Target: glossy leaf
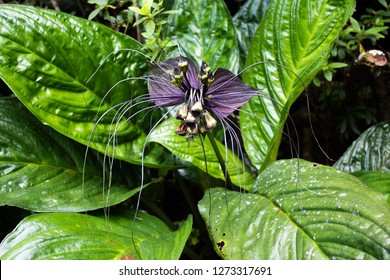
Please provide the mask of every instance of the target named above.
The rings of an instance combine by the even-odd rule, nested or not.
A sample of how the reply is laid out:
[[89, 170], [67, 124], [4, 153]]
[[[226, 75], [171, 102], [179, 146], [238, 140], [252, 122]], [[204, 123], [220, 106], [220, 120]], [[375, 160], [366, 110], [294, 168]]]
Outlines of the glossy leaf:
[[215, 188], [206, 193], [199, 205], [199, 209], [210, 230], [210, 234], [216, 250], [223, 258], [230, 259], [390, 259], [390, 208], [381, 194], [368, 188], [359, 179], [331, 167], [323, 166], [296, 159], [275, 162], [261, 173], [255, 183], [251, 193], [241, 193]]
[[235, 27], [239, 44], [240, 52], [240, 64], [244, 64], [247, 56], [250, 43], [262, 19], [271, 0], [248, 0], [243, 4], [233, 18], [234, 27]]
[[49, 127], [43, 125], [29, 112], [23, 106], [16, 98], [0, 98], [0, 205], [12, 205], [38, 212], [61, 211], [84, 211], [101, 208], [113, 205], [123, 201], [139, 191], [137, 176], [133, 175], [132, 181], [133, 187], [128, 186], [119, 180], [117, 172], [112, 173], [111, 182], [104, 180], [104, 176], [108, 177], [109, 166], [104, 166], [95, 154], [91, 151], [85, 159], [86, 147], [58, 133]]
[[[224, 175], [221, 169], [219, 162], [208, 138], [206, 136], [201, 142], [199, 138], [189, 142], [182, 136], [178, 136], [175, 132], [180, 122], [174, 118], [170, 118], [161, 123], [150, 135], [149, 141], [158, 143], [164, 146], [180, 159], [187, 161], [214, 177], [224, 180]], [[219, 142], [217, 142], [219, 150], [226, 164], [229, 175], [232, 182], [233, 183], [245, 189], [249, 189], [253, 185], [254, 179], [249, 170], [245, 168], [239, 157], [233, 155], [231, 151], [226, 149], [224, 145]], [[227, 154], [227, 161], [226, 158], [226, 152]]]
[[244, 106], [241, 116], [241, 126], [244, 137], [245, 147], [252, 162], [258, 169], [262, 169], [268, 165], [276, 159], [278, 149], [284, 124], [288, 116], [289, 109], [292, 104], [327, 61], [332, 44], [337, 37], [341, 29], [354, 10], [355, 1], [351, 0], [333, 1], [335, 0], [319, 1], [296, 0], [298, 1], [277, 0], [271, 2], [263, 19], [252, 40], [247, 59], [246, 64], [248, 66], [261, 62], [244, 73], [243, 80], [250, 85], [261, 90], [268, 98], [261, 96], [253, 98]]
[[[55, 11], [19, 5], [0, 5], [0, 76], [29, 110], [33, 112], [42, 122], [49, 125], [61, 133], [79, 142], [105, 153], [116, 157], [134, 163], [141, 163], [141, 154], [149, 125], [149, 117], [142, 123], [143, 118], [132, 118], [130, 123], [125, 118], [134, 114], [135, 110], [126, 112], [118, 104], [147, 93], [146, 82], [136, 78], [147, 74], [147, 59], [140, 54], [141, 46], [134, 40], [96, 23]], [[152, 166], [171, 160], [162, 150], [162, 147], [147, 147], [144, 162]], [[96, 123], [101, 116], [100, 122]]]
[[390, 122], [388, 121], [372, 126], [360, 135], [358, 139], [356, 139], [343, 155], [337, 161], [334, 165], [334, 167], [346, 172], [369, 171], [385, 171], [390, 172]]
[[366, 185], [372, 189], [377, 191], [383, 194], [389, 205], [390, 205], [390, 172], [380, 171], [358, 171], [351, 174], [357, 177]]
[[189, 216], [177, 231], [172, 231], [160, 220], [143, 212], [139, 212], [134, 223], [134, 211], [125, 215], [119, 216], [111, 215], [108, 221], [104, 218], [81, 214], [62, 213], [40, 214], [32, 215], [22, 220], [16, 228], [0, 243], [0, 258], [4, 259], [53, 260], [51, 259], [81, 260], [102, 259], [106, 260], [131, 259], [179, 259], [192, 227], [192, 216]]
[[226, 6], [222, 0], [183, 0], [181, 1], [176, 1], [172, 9], [175, 10], [180, 10], [180, 13], [170, 16], [168, 22], [164, 27], [166, 28], [165, 37], [178, 42], [180, 52], [194, 61], [200, 63], [203, 59], [214, 71], [218, 68], [225, 68], [237, 73], [239, 61], [239, 53], [235, 30], [233, 24], [232, 19]]

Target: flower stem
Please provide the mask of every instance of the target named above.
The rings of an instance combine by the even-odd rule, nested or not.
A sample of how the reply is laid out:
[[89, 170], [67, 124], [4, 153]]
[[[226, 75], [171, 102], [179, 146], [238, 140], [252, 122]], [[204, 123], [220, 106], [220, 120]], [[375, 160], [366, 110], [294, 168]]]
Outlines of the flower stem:
[[231, 181], [226, 167], [225, 162], [220, 152], [214, 137], [210, 129], [207, 132], [207, 135], [209, 139], [221, 167], [221, 169], [224, 175], [226, 184], [228, 188], [233, 189], [233, 185]]

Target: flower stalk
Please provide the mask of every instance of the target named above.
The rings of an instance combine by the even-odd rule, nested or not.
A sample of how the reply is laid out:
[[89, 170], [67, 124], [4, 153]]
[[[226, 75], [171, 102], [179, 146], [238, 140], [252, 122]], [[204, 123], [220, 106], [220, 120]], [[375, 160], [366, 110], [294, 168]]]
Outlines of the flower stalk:
[[228, 171], [226, 167], [225, 162], [220, 152], [216, 142], [213, 134], [210, 129], [206, 133], [209, 139], [214, 151], [216, 155], [222, 171], [224, 175], [226, 184], [228, 188], [233, 189], [233, 185], [230, 179], [230, 177]]

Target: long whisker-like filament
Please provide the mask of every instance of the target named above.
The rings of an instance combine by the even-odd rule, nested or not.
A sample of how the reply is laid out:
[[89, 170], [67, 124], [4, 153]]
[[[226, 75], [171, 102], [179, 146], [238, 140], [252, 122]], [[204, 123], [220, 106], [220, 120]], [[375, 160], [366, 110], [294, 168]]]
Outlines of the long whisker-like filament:
[[[93, 148], [97, 141], [104, 143], [102, 147], [103, 159], [103, 194], [108, 209], [110, 191], [114, 183], [115, 170], [114, 159], [121, 158], [120, 150], [115, 151], [123, 142], [124, 131], [130, 127], [140, 131], [142, 142], [138, 147], [141, 157], [134, 156], [141, 168], [140, 186], [135, 205], [135, 212], [132, 225], [132, 241], [137, 254], [141, 257], [140, 249], [136, 243], [135, 236], [137, 214], [141, 206], [141, 195], [145, 194], [144, 187], [149, 178], [144, 176], [149, 171], [148, 158], [148, 149], [159, 143], [152, 143], [152, 134], [165, 119], [175, 116], [178, 121], [177, 134], [186, 138], [189, 148], [193, 140], [199, 140], [203, 152], [204, 162], [200, 168], [208, 174], [215, 171], [210, 169], [207, 146], [211, 145], [223, 174], [224, 182], [217, 181], [217, 186], [225, 184], [226, 189], [230, 188], [243, 193], [251, 190], [249, 185], [261, 172], [258, 162], [251, 162], [253, 154], [252, 148], [258, 143], [273, 141], [273, 137], [287, 137], [290, 148], [291, 157], [300, 156], [299, 136], [293, 120], [292, 127], [285, 121], [291, 119], [284, 99], [264, 93], [259, 89], [252, 88], [240, 80], [239, 76], [253, 67], [270, 63], [292, 73], [297, 79], [295, 87], [305, 89], [305, 84], [294, 71], [278, 63], [272, 62], [256, 62], [235, 74], [221, 67], [213, 73], [205, 62], [199, 67], [191, 60], [183, 56], [168, 59], [160, 63], [140, 51], [129, 49], [117, 49], [112, 52], [102, 61], [86, 83], [90, 83], [109, 58], [122, 51], [128, 51], [145, 58], [149, 64], [149, 75], [125, 78], [112, 85], [102, 96], [96, 115], [96, 120], [89, 137], [84, 162], [84, 170], [89, 147]], [[263, 139], [254, 140], [242, 130], [242, 123], [248, 129], [247, 123], [240, 122], [242, 116], [263, 124], [265, 129]], [[131, 86], [141, 84], [145, 86], [144, 95], [138, 91], [130, 92], [128, 100], [121, 100], [107, 109], [110, 100], [115, 100], [114, 93], [121, 89], [127, 81]], [[251, 113], [252, 108], [242, 107], [252, 98], [259, 98], [273, 109], [262, 114]], [[299, 160], [297, 160], [297, 184], [299, 184]], [[210, 202], [209, 220], [211, 223], [211, 192], [209, 192]], [[238, 229], [231, 227], [231, 233], [237, 235]], [[106, 135], [101, 135], [100, 127], [104, 127]], [[239, 203], [239, 210], [246, 205]], [[226, 200], [227, 211], [231, 211]], [[107, 209], [106, 216], [108, 221], [109, 210]], [[233, 214], [229, 219], [237, 219]], [[216, 177], [221, 178], [219, 170]], [[296, 137], [290, 135], [291, 131]]]

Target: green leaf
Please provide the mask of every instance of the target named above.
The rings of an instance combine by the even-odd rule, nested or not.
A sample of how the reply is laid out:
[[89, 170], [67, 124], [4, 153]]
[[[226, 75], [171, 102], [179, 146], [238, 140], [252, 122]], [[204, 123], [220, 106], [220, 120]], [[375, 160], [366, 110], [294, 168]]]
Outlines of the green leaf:
[[[364, 35], [368, 37], [380, 38], [384, 38], [386, 37], [382, 34], [380, 33], [390, 28], [387, 26], [383, 26], [385, 27], [374, 27], [367, 29], [364, 31]], [[372, 35], [374, 36], [369, 36]]]
[[351, 16], [350, 21], [352, 26], [354, 30], [354, 32], [359, 33], [361, 33], [361, 28], [359, 22], [352, 17]]
[[[144, 11], [143, 12], [140, 8], [132, 6], [128, 8], [130, 9], [128, 10], [130, 10], [138, 14], [143, 15]], [[145, 20], [147, 19], [146, 17]]]
[[184, 0], [182, 1], [176, 1], [172, 9], [175, 10], [181, 10], [180, 14], [170, 16], [167, 24], [162, 27], [166, 29], [164, 33], [166, 38], [177, 41], [181, 54], [184, 54], [198, 64], [203, 60], [214, 70], [220, 67], [228, 69], [233, 72], [237, 72], [239, 61], [239, 53], [236, 35], [232, 19], [226, 6], [222, 0]]
[[355, 172], [351, 174], [353, 175], [360, 179], [364, 184], [372, 189], [377, 191], [383, 194], [385, 199], [386, 199], [388, 204], [390, 205], [390, 172], [378, 171], [358, 171], [360, 172]]
[[248, 66], [258, 63], [243, 74], [243, 80], [250, 85], [261, 90], [267, 98], [263, 96], [252, 98], [243, 109], [241, 116], [241, 126], [245, 147], [252, 162], [258, 169], [262, 169], [273, 162], [276, 158], [283, 127], [291, 105], [315, 76], [327, 62], [332, 45], [347, 20], [354, 10], [355, 1], [351, 0], [336, 1], [332, 0], [322, 1], [313, 1], [301, 0], [297, 1], [278, 0], [272, 1], [251, 43], [246, 64]]
[[108, 4], [108, 0], [88, 0], [87, 2], [90, 4], [102, 5], [106, 5]]
[[80, 260], [103, 259], [107, 260], [130, 259], [179, 259], [192, 227], [192, 216], [188, 217], [178, 231], [172, 232], [161, 220], [142, 212], [138, 212], [134, 223], [134, 212], [130, 212], [125, 215], [117, 216], [111, 215], [108, 221], [104, 218], [80, 214], [61, 213], [39, 214], [29, 216], [20, 222], [18, 226], [0, 243], [0, 259], [7, 259], [50, 260], [54, 259], [69, 260]]
[[89, 152], [88, 157], [85, 158], [86, 147], [58, 133], [49, 127], [42, 124], [29, 112], [22, 105], [16, 98], [0, 98], [0, 205], [12, 205], [38, 212], [59, 211], [77, 212], [101, 208], [113, 205], [125, 200], [139, 191], [137, 177], [133, 174], [131, 179], [133, 188], [122, 183], [115, 169], [111, 175], [111, 182], [105, 181], [104, 177], [109, 178], [109, 165], [104, 167], [94, 152]]
[[140, 13], [144, 15], [149, 15], [151, 13], [151, 9], [153, 5], [154, 0], [145, 0], [143, 3], [143, 5], [141, 9], [143, 13]]
[[[200, 141], [199, 137], [193, 141], [187, 142], [185, 137], [177, 135], [175, 132], [180, 122], [174, 118], [170, 118], [161, 123], [150, 135], [149, 141], [161, 144], [182, 160], [187, 161], [214, 177], [224, 180], [224, 175], [222, 171], [218, 160], [215, 154], [209, 139], [205, 137]], [[236, 156], [221, 143], [217, 142], [219, 151], [224, 159], [232, 183], [245, 189], [249, 189], [255, 181], [250, 172], [247, 168], [243, 169], [244, 165], [240, 159]], [[227, 154], [227, 161], [226, 158], [226, 152]]]
[[149, 21], [145, 22], [144, 26], [147, 34], [152, 35], [153, 35], [156, 25], [155, 27], [155, 22], [151, 20], [147, 20]]
[[88, 17], [88, 20], [91, 20], [95, 18], [102, 10], [102, 8], [97, 8], [91, 12]]
[[217, 252], [225, 259], [390, 259], [390, 208], [386, 203], [381, 194], [368, 188], [359, 180], [353, 176], [330, 167], [315, 164], [294, 158], [293, 160], [275, 162], [261, 173], [250, 193], [245, 194], [218, 188], [212, 188], [199, 203], [199, 210], [209, 229], [211, 238]]
[[368, 129], [359, 136], [333, 166], [341, 170], [346, 172], [369, 171], [390, 171], [390, 121], [386, 121], [373, 126]]
[[378, 2], [382, 4], [385, 8], [388, 8], [388, 4], [387, 4], [386, 0], [378, 0]]
[[349, 66], [347, 63], [335, 62], [331, 63], [330, 63], [326, 66], [329, 68], [335, 69], [338, 68], [343, 68]]
[[313, 84], [318, 87], [320, 87], [321, 83], [321, 81], [318, 77], [317, 75], [313, 80]]
[[148, 20], [148, 18], [146, 17], [144, 17], [136, 21], [133, 25], [134, 26], [136, 26]]
[[[144, 76], [147, 70], [146, 58], [140, 54], [141, 46], [134, 40], [96, 23], [55, 11], [19, 5], [0, 5], [0, 76], [29, 110], [33, 112], [42, 122], [49, 125], [61, 133], [75, 140], [99, 151], [133, 163], [141, 163], [141, 155], [149, 126], [149, 118], [142, 122], [143, 116], [126, 121], [125, 118], [141, 108], [126, 112], [117, 105], [147, 93], [146, 83], [136, 77]], [[165, 155], [161, 147], [150, 146], [146, 149], [144, 163], [153, 166], [165, 163], [169, 164], [170, 157]], [[97, 119], [102, 116], [97, 125]]]
[[326, 80], [330, 82], [331, 80], [332, 82], [333, 75], [332, 71], [327, 70], [325, 71], [324, 72], [324, 76]]
[[233, 18], [234, 27], [235, 27], [239, 44], [240, 52], [240, 64], [244, 64], [247, 56], [249, 47], [256, 30], [262, 19], [271, 0], [247, 0], [240, 8]]

